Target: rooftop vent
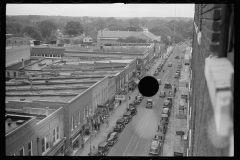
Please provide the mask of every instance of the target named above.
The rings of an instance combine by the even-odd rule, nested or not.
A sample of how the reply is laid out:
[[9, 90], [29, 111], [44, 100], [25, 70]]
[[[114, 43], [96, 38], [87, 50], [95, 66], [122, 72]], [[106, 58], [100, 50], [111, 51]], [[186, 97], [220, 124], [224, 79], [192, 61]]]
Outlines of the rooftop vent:
[[15, 124], [22, 124], [26, 121], [24, 120], [19, 120], [15, 122], [17, 123]]

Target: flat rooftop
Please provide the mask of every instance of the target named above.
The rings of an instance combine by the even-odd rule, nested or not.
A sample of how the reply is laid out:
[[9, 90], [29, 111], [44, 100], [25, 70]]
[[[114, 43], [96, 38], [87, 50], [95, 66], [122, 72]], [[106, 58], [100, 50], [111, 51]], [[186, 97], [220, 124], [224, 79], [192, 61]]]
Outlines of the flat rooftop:
[[26, 116], [16, 115], [10, 114], [6, 114], [5, 117], [5, 135], [6, 135], [11, 132], [11, 131], [16, 130], [19, 128], [28, 121], [34, 117], [32, 116]]
[[[30, 76], [29, 79], [27, 77], [17, 78], [6, 82], [6, 92], [5, 101], [30, 101], [41, 100], [61, 102], [67, 102], [80, 94], [102, 79], [107, 76], [113, 76], [122, 71], [133, 59], [128, 59], [89, 61], [84, 61], [76, 59], [70, 59], [54, 60], [46, 58], [24, 68], [27, 72], [27, 76]], [[38, 63], [45, 64], [39, 66]]]

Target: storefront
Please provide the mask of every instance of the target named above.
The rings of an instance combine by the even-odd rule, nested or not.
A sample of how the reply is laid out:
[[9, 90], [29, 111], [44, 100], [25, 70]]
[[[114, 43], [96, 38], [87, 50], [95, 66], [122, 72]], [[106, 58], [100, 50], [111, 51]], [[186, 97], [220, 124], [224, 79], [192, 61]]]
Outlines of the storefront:
[[115, 107], [114, 103], [115, 101], [115, 94], [114, 94], [109, 98], [108, 102], [108, 106], [109, 110], [113, 110]]

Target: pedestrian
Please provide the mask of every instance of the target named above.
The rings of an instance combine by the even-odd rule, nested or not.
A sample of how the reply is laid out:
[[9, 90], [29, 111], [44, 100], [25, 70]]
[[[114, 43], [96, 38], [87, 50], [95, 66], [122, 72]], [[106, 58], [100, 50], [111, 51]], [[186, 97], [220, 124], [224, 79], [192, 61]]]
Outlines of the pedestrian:
[[121, 105], [121, 99], [119, 102], [119, 105]]
[[100, 132], [100, 123], [98, 123], [98, 129]]

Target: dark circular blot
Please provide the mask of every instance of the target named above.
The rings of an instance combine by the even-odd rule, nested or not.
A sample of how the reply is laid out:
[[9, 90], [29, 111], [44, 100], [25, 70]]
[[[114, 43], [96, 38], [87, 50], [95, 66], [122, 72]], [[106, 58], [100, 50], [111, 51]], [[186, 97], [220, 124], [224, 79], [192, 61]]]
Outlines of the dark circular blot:
[[150, 97], [154, 96], [158, 91], [159, 89], [159, 85], [157, 79], [151, 76], [147, 76], [143, 78], [142, 78], [139, 83], [138, 85], [138, 89], [139, 91], [143, 96]]
[[15, 157], [10, 160], [22, 160], [24, 159], [17, 157]]
[[40, 160], [52, 160], [52, 159], [48, 157], [45, 157]]

